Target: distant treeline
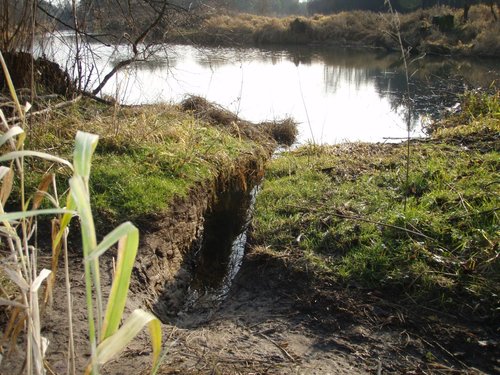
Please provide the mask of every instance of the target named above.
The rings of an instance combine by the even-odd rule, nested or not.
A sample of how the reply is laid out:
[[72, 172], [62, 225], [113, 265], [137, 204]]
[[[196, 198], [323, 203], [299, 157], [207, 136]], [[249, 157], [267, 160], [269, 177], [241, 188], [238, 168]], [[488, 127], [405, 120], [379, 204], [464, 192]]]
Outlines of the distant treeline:
[[[310, 0], [307, 4], [307, 9], [310, 14], [319, 13], [328, 14], [343, 11], [361, 10], [376, 11], [382, 11], [387, 10], [386, 0]], [[465, 8], [475, 4], [487, 4], [492, 6], [495, 4], [500, 7], [500, 0], [390, 0], [394, 9], [400, 12], [408, 12], [416, 10], [420, 8], [429, 8], [438, 5], [445, 5], [456, 8]]]
[[240, 12], [244, 12], [263, 15], [280, 15], [301, 14], [305, 14], [306, 7], [306, 3], [300, 3], [299, 0], [220, 0], [212, 2], [227, 9], [231, 9]]

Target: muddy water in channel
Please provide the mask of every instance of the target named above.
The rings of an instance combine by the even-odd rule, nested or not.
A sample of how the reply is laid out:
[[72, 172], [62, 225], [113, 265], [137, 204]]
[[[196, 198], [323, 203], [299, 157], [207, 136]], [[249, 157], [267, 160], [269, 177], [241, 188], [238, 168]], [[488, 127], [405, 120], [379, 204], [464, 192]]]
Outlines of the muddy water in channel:
[[184, 310], [189, 311], [194, 307], [198, 308], [209, 309], [216, 307], [218, 303], [222, 301], [229, 291], [233, 280], [240, 268], [243, 260], [247, 237], [247, 231], [259, 186], [255, 186], [251, 191], [227, 191], [220, 194], [216, 203], [205, 217], [205, 221], [202, 241], [193, 255], [193, 279], [189, 288]]

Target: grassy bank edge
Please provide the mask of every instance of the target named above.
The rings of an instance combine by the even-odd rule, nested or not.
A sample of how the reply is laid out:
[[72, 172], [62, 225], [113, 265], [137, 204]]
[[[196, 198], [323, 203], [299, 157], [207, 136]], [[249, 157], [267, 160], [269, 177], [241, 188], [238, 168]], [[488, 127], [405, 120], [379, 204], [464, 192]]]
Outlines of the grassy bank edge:
[[[258, 172], [246, 170], [251, 160], [256, 170], [260, 170], [276, 144], [266, 130], [258, 130], [253, 140], [241, 134], [229, 124], [215, 124], [195, 116], [193, 111], [183, 110], [180, 106], [166, 105], [150, 105], [134, 107], [115, 107], [97, 103], [88, 98], [49, 115], [41, 122], [31, 128], [27, 147], [67, 157], [71, 151], [71, 141], [79, 128], [100, 135], [100, 141], [95, 154], [90, 185], [93, 207], [97, 213], [98, 224], [105, 226], [114, 225], [126, 218], [147, 225], [147, 221], [167, 211], [175, 200], [184, 198], [197, 186], [205, 184], [218, 185], [218, 189], [225, 189], [233, 178], [244, 179]], [[68, 174], [64, 169], [55, 170], [50, 163], [29, 164], [28, 184], [30, 191], [34, 192], [41, 177], [48, 172], [55, 172], [63, 184]], [[65, 186], [61, 185], [60, 193], [64, 192]]]
[[[493, 321], [498, 315], [498, 297], [500, 293], [500, 277], [498, 207], [499, 156], [498, 137], [500, 130], [499, 92], [493, 95], [470, 93], [463, 98], [462, 112], [433, 125], [430, 139], [411, 143], [410, 178], [405, 180], [406, 144], [342, 144], [331, 146], [308, 145], [282, 154], [268, 164], [262, 190], [257, 199], [253, 223], [252, 246], [281, 257], [286, 257], [301, 270], [315, 273], [318, 279], [330, 279], [340, 285], [382, 290], [385, 296], [404, 304], [416, 304], [475, 318]], [[407, 196], [406, 212], [403, 204]]]

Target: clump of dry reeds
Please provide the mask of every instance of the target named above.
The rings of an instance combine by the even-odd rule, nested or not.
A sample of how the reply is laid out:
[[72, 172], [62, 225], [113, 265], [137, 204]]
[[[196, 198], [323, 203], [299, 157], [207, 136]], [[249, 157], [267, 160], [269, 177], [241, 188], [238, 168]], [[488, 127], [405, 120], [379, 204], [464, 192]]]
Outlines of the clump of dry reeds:
[[259, 124], [256, 124], [242, 119], [233, 113], [214, 103], [212, 103], [201, 97], [197, 96], [190, 96], [180, 104], [182, 110], [191, 112], [196, 117], [213, 125], [228, 128], [233, 135], [240, 137], [242, 136], [265, 145], [265, 138], [271, 139], [278, 144], [290, 146], [295, 142], [298, 134], [297, 123], [291, 118], [280, 120], [263, 122]]
[[[388, 50], [399, 50], [399, 42], [393, 37], [386, 14], [364, 11], [353, 11], [327, 15], [315, 15], [311, 17], [294, 17], [276, 18], [245, 14], [214, 14], [207, 17], [203, 27], [189, 32], [183, 31], [183, 35], [187, 35], [195, 42], [204, 44], [231, 45], [273, 44], [302, 44], [319, 43], [329, 45], [366, 46], [382, 48]], [[419, 10], [405, 14], [400, 14], [400, 31], [405, 48], [410, 47], [412, 52], [440, 54], [500, 56], [500, 21], [495, 20], [489, 7], [485, 5], [476, 5], [471, 8], [467, 22], [463, 18], [463, 10], [442, 6]], [[452, 15], [454, 20], [453, 27], [449, 30], [440, 30], [439, 25], [433, 24], [433, 17]], [[303, 25], [303, 29], [294, 27], [294, 23]]]
[[273, 139], [275, 139], [278, 144], [283, 145], [290, 146], [294, 144], [297, 140], [298, 132], [297, 124], [292, 118], [288, 118], [280, 121], [265, 122], [260, 124], [265, 130], [267, 132], [272, 135]]

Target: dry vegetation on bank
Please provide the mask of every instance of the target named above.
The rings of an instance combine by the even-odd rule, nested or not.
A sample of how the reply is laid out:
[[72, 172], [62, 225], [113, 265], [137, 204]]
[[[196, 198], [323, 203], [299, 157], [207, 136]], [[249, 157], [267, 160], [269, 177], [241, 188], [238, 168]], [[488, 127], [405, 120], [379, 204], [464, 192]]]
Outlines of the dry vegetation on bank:
[[[276, 145], [272, 129], [242, 121], [227, 111], [201, 98], [190, 98], [179, 106], [159, 105], [132, 107], [115, 107], [84, 99], [68, 107], [37, 119], [30, 132], [27, 147], [68, 157], [72, 151], [74, 135], [78, 129], [100, 135], [100, 141], [96, 153], [91, 182], [93, 206], [113, 222], [127, 218], [132, 219], [156, 213], [165, 209], [173, 198], [185, 196], [190, 189], [211, 180], [229, 180], [232, 174], [246, 175], [246, 169], [238, 172], [238, 165], [243, 154], [247, 158], [255, 158], [259, 166]], [[289, 129], [293, 131], [286, 142], [293, 142], [296, 129], [294, 122], [275, 123], [275, 129]], [[33, 172], [43, 173], [50, 165], [32, 164]], [[217, 117], [218, 122], [210, 121], [206, 114]], [[197, 106], [187, 105], [196, 101]], [[35, 185], [36, 177], [30, 178]]]
[[[304, 44], [339, 45], [373, 47], [399, 51], [399, 46], [389, 14], [376, 13], [363, 11], [354, 11], [328, 15], [316, 15], [312, 17], [295, 17], [275, 18], [244, 14], [217, 14], [207, 16], [202, 26], [195, 30], [185, 29], [175, 31], [169, 37], [171, 41], [218, 45]], [[478, 5], [471, 8], [468, 22], [463, 22], [461, 10], [444, 7], [437, 7], [399, 15], [401, 24], [400, 28], [405, 47], [410, 47], [414, 53], [448, 54], [470, 56], [500, 56], [500, 22], [495, 20], [489, 8], [485, 5]], [[455, 26], [448, 30], [433, 23], [433, 17], [447, 14], [453, 15]]]

